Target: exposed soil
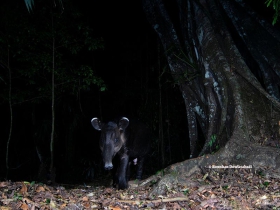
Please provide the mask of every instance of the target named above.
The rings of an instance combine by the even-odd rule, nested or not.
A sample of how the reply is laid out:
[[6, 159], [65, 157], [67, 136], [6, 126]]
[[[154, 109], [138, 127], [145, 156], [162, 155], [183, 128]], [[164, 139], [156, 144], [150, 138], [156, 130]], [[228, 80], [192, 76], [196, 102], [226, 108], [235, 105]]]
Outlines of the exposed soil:
[[[137, 209], [189, 209], [193, 210], [204, 209], [221, 209], [225, 210], [236, 209], [280, 209], [280, 175], [270, 170], [255, 171], [252, 169], [236, 168], [210, 169], [207, 168], [198, 173], [188, 177], [180, 177], [170, 174], [170, 183], [166, 183], [166, 187], [163, 191], [162, 195], [156, 196], [152, 195], [152, 189], [158, 184], [161, 177], [160, 175], [155, 175], [137, 184], [135, 181], [130, 181], [130, 188], [126, 190], [120, 190], [104, 185], [104, 180], [84, 185], [77, 185], [73, 186], [60, 184], [48, 185], [40, 183], [18, 182], [0, 182], [0, 210], [10, 210], [20, 209], [24, 210], [49, 209], [98, 209], [115, 210], [128, 209], [132, 210]], [[172, 179], [181, 180], [186, 181], [172, 182]]]

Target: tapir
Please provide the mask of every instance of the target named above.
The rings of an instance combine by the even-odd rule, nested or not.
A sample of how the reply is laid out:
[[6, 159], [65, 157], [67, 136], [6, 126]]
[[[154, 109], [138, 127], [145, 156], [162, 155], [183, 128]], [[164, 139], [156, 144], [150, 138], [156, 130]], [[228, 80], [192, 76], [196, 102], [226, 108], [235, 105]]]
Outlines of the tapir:
[[133, 160], [134, 164], [137, 164], [136, 179], [140, 180], [142, 178], [143, 168], [143, 164], [146, 157], [150, 149], [150, 143], [151, 135], [149, 130], [146, 125], [138, 121], [129, 121], [129, 119], [125, 117], [122, 117], [118, 119], [104, 123], [97, 118], [93, 118], [91, 121], [92, 126], [97, 130], [101, 132], [99, 143], [100, 148], [102, 152], [102, 156], [105, 170], [109, 170], [113, 169], [113, 159], [117, 154], [119, 157], [119, 165], [116, 167], [117, 171], [113, 180], [113, 186], [119, 189], [124, 189], [128, 188], [129, 170], [129, 162]]

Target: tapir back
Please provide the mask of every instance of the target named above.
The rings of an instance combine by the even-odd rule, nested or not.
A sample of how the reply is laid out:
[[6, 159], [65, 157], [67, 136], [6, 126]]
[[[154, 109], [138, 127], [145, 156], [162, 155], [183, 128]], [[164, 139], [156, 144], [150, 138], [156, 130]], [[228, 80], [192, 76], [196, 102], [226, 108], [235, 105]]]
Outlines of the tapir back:
[[131, 120], [130, 124], [127, 128], [125, 132], [126, 144], [126, 146], [128, 150], [128, 155], [132, 158], [137, 158], [146, 156], [150, 149], [150, 145], [151, 133], [145, 124], [137, 120]]

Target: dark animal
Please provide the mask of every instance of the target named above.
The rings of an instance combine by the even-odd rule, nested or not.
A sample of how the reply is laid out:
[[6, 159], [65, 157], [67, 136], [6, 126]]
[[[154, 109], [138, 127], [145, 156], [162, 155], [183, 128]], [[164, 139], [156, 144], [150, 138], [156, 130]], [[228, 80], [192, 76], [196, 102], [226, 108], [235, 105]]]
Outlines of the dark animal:
[[117, 172], [113, 181], [113, 186], [118, 186], [118, 189], [124, 189], [128, 187], [129, 171], [129, 162], [133, 160], [134, 164], [138, 163], [137, 164], [136, 180], [137, 179], [141, 180], [143, 171], [143, 164], [145, 157], [149, 151], [150, 145], [150, 139], [151, 137], [149, 131], [145, 125], [139, 122], [135, 121], [130, 122], [125, 116], [116, 121], [111, 121], [107, 123], [102, 123], [98, 118], [94, 118], [90, 121], [92, 125], [96, 130], [101, 131], [101, 135], [99, 143], [102, 153], [104, 163], [104, 167], [107, 171], [114, 167], [112, 161], [115, 155], [118, 154], [119, 158], [119, 165], [117, 169]]

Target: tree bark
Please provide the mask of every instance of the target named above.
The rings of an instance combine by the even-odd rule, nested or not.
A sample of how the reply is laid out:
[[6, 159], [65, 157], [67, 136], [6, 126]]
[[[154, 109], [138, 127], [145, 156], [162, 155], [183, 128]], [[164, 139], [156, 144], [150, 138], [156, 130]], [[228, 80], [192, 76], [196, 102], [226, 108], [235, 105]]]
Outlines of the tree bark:
[[[164, 170], [168, 174], [175, 172], [179, 174], [186, 174], [190, 175], [196, 171], [200, 171], [200, 167], [207, 167], [213, 165], [224, 165], [229, 164], [250, 165], [254, 168], [266, 166], [279, 170], [280, 162], [280, 152], [278, 148], [265, 147], [272, 138], [279, 140], [279, 127], [278, 123], [280, 110], [279, 97], [279, 54], [277, 50], [279, 46], [278, 31], [264, 23], [251, 9], [247, 11], [243, 9], [249, 6], [239, 1], [229, 0], [225, 1], [207, 0], [184, 1], [177, 0], [176, 5], [178, 9], [178, 13], [170, 12], [161, 0], [143, 0], [144, 10], [150, 23], [155, 30], [162, 44], [174, 80], [180, 87], [185, 104], [188, 122], [188, 127], [190, 146], [190, 159], [198, 155], [203, 157], [196, 158], [172, 165]], [[200, 150], [198, 146], [198, 127], [202, 131], [205, 141]], [[212, 155], [204, 155], [214, 151], [218, 147], [222, 149]], [[160, 183], [153, 193], [159, 193]], [[175, 19], [179, 22], [171, 22]]]

